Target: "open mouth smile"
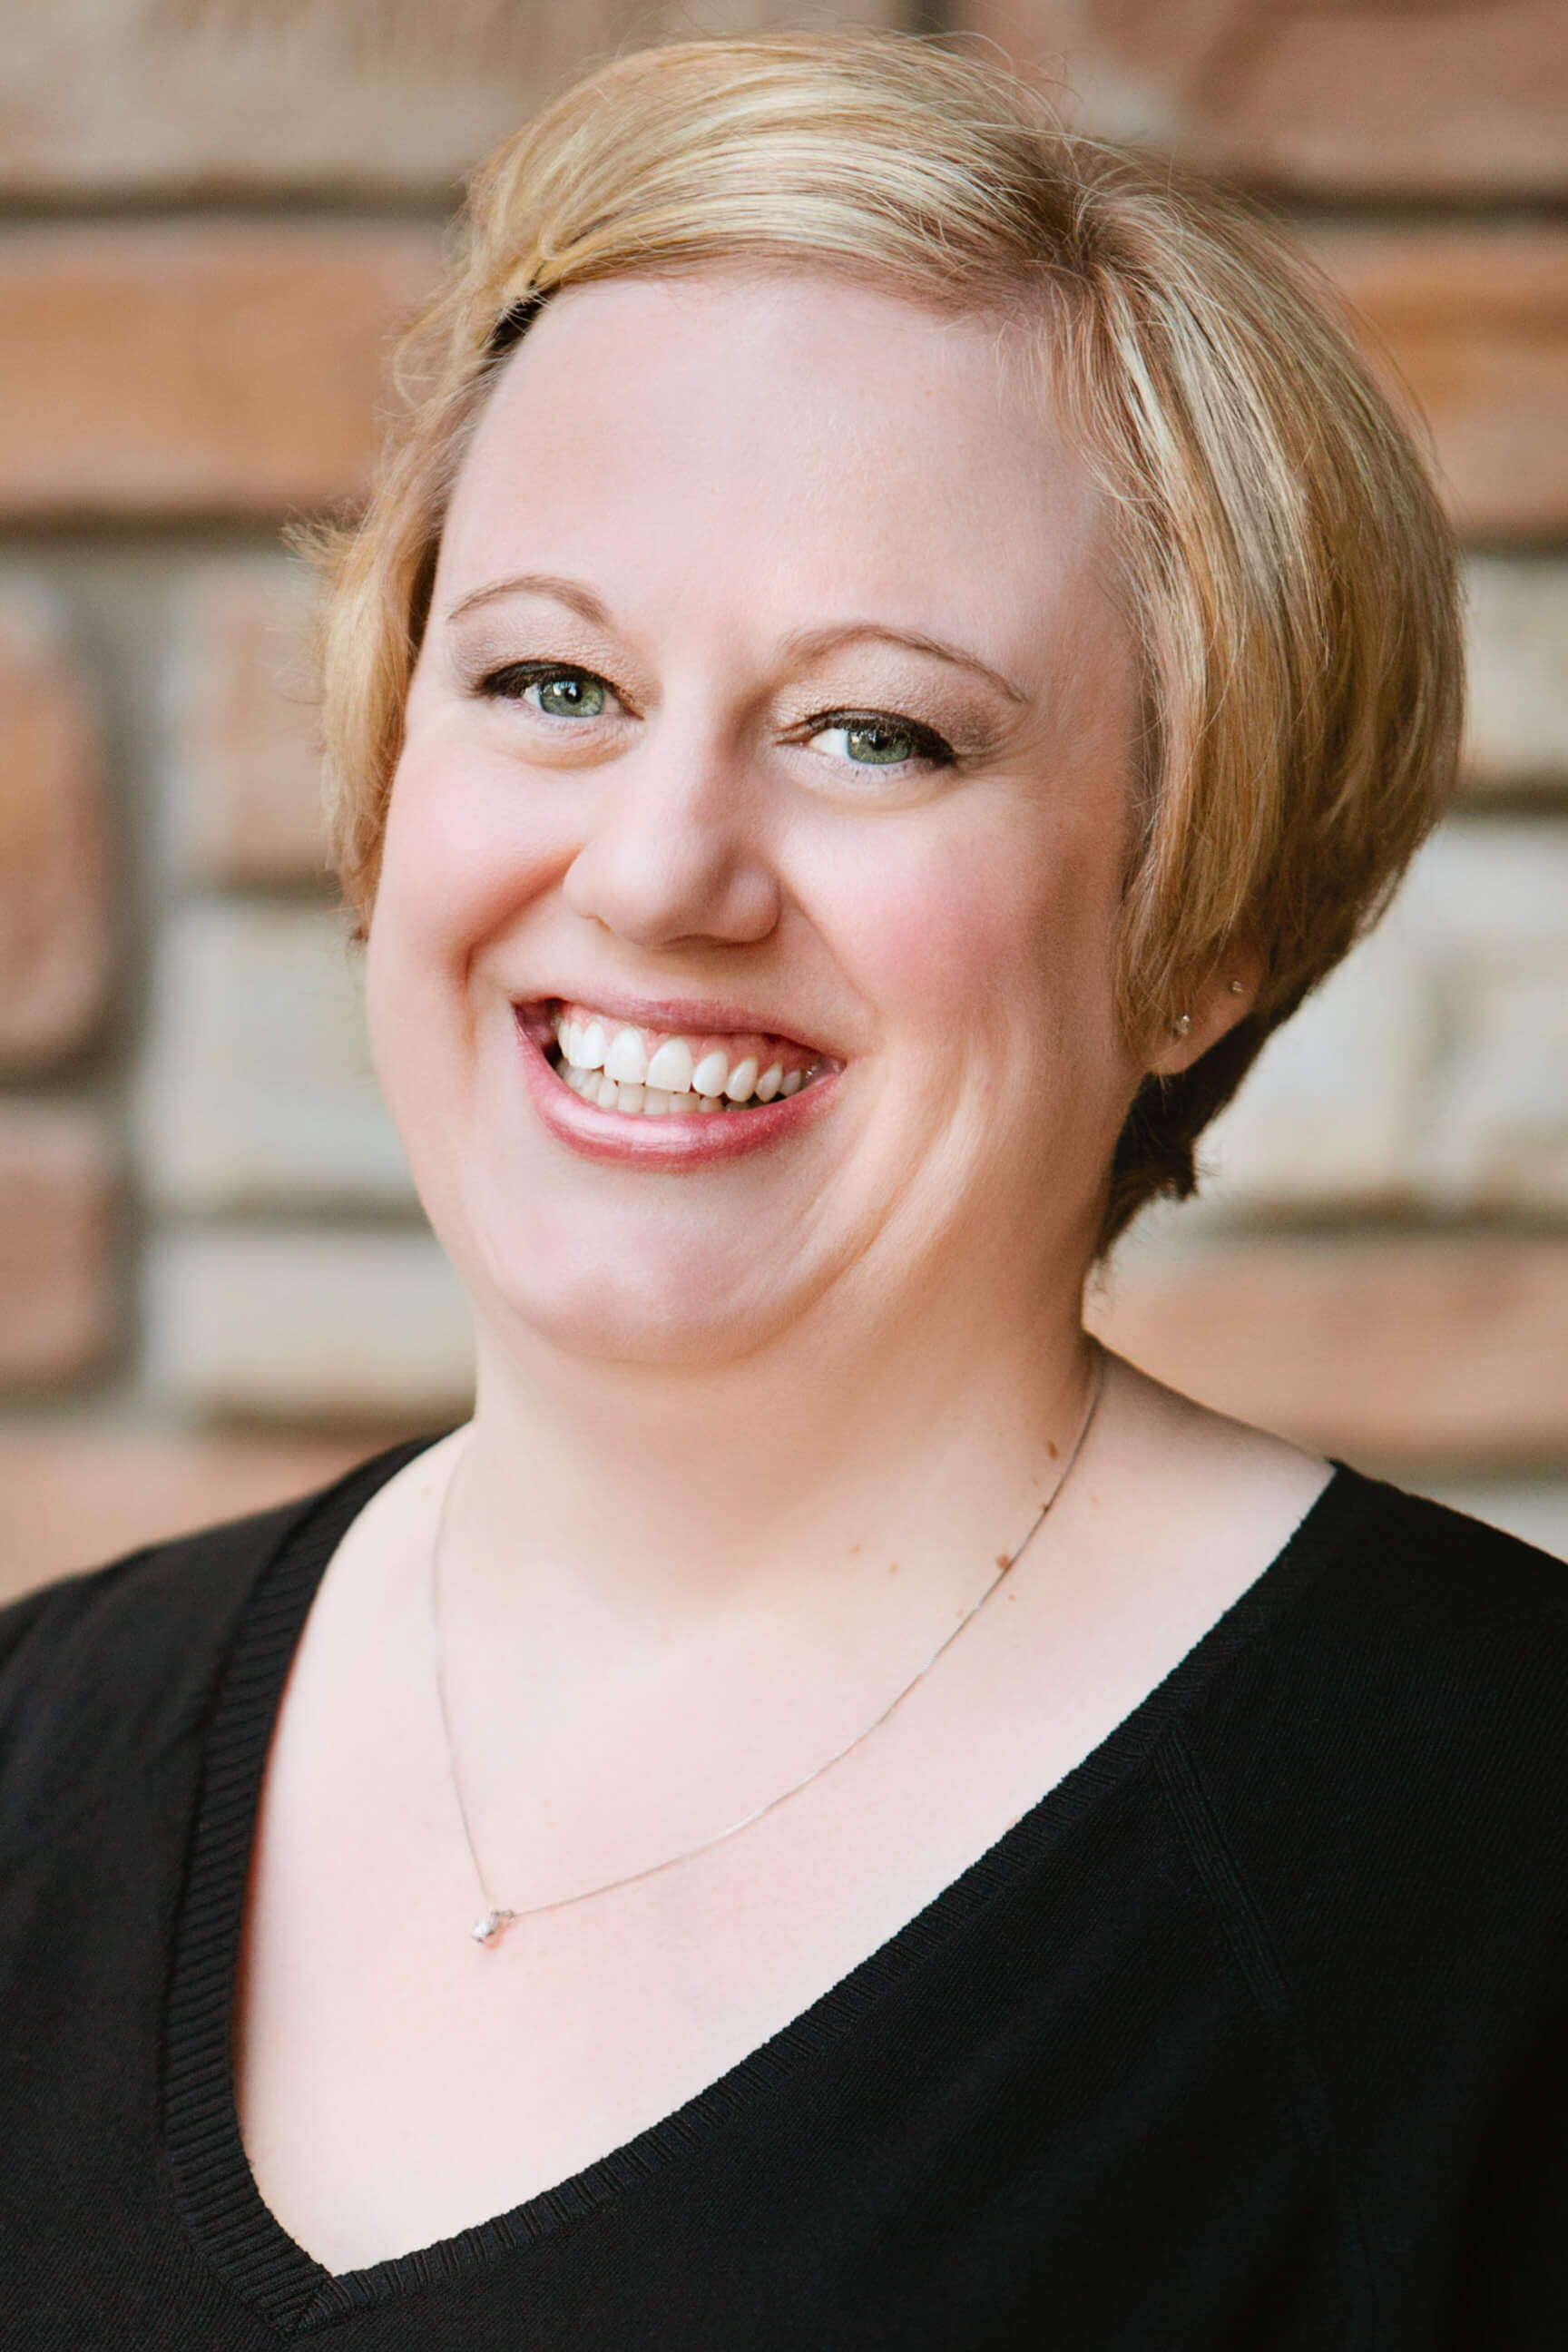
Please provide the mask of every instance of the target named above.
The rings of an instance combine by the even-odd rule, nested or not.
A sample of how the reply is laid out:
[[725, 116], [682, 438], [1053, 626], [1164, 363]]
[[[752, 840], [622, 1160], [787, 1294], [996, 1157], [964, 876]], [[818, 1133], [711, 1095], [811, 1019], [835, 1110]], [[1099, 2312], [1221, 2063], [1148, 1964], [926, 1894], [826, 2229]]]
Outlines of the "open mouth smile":
[[742, 1110], [789, 1098], [821, 1074], [822, 1057], [791, 1040], [760, 1033], [679, 1034], [622, 1023], [583, 1004], [563, 1003], [552, 1015], [557, 1048], [552, 1064], [565, 1084], [584, 1099], [626, 1116], [652, 1117]]
[[661, 1026], [634, 1020], [582, 1001], [548, 998], [513, 1006], [518, 1031], [531, 1047], [531, 1092], [546, 1124], [559, 1139], [596, 1157], [654, 1159], [664, 1165], [731, 1156], [789, 1132], [817, 1103], [803, 1101], [844, 1067], [839, 1060], [800, 1040], [756, 1029]]

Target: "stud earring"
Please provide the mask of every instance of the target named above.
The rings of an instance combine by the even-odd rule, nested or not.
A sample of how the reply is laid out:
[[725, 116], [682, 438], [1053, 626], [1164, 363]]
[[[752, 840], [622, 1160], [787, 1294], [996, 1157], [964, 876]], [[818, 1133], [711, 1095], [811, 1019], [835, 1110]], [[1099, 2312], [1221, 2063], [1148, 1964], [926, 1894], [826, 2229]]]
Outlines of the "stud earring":
[[1172, 1025], [1174, 1034], [1184, 1038], [1190, 1034], [1193, 1025], [1192, 1015], [1187, 1012], [1183, 1012], [1177, 1015]]
[[1240, 980], [1233, 979], [1228, 984], [1230, 993], [1243, 996], [1246, 992], [1245, 985]]

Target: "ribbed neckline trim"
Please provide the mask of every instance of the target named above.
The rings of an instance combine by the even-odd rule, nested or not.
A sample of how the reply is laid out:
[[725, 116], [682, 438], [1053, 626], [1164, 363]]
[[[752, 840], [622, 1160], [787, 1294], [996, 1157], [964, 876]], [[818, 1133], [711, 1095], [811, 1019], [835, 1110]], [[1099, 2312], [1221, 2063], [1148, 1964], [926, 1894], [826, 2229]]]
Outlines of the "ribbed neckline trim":
[[627, 2193], [839, 2039], [882, 1995], [1045, 1858], [1067, 1831], [1142, 1762], [1173, 1719], [1189, 1710], [1216, 1675], [1315, 1579], [1377, 1486], [1342, 1465], [1279, 1554], [1155, 1689], [1085, 1759], [902, 1928], [771, 2039], [679, 2108], [568, 2180], [485, 2222], [409, 2253], [335, 2275], [289, 2236], [261, 2199], [244, 2150], [235, 2095], [232, 2024], [244, 1905], [266, 1761], [287, 1675], [320, 1580], [346, 1530], [377, 1489], [422, 1449], [416, 1443], [375, 1458], [323, 1495], [273, 1545], [242, 1613], [210, 1719], [165, 2017], [164, 2138], [184, 2223], [216, 2273], [259, 2316], [284, 2336], [306, 2335], [374, 2306], [468, 2275]]

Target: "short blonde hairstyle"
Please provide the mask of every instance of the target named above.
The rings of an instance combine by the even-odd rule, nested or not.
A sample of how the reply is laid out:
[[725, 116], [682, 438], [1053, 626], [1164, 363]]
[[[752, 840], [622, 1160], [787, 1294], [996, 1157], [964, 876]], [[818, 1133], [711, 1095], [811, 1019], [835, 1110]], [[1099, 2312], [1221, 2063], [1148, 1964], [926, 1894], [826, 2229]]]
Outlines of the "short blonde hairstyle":
[[942, 310], [1015, 320], [1047, 361], [1049, 384], [1104, 495], [1143, 668], [1146, 724], [1119, 942], [1118, 1008], [1130, 1038], [1150, 1041], [1175, 1019], [1185, 992], [1241, 941], [1263, 959], [1262, 992], [1239, 1027], [1180, 1076], [1144, 1081], [1116, 1149], [1101, 1232], [1103, 1246], [1153, 1194], [1194, 1190], [1195, 1137], [1237, 1087], [1260, 1045], [1373, 921], [1451, 789], [1460, 718], [1462, 667], [1453, 545], [1411, 434], [1371, 376], [1325, 283], [1260, 220], [1229, 196], [1123, 150], [1069, 132], [1013, 77], [943, 44], [899, 35], [827, 35], [690, 42], [625, 56], [576, 86], [502, 146], [475, 176], [447, 281], [406, 339], [399, 413], [363, 520], [331, 545], [324, 721], [339, 874], [363, 924], [372, 904], [408, 686], [426, 622], [439, 540], [456, 476], [487, 394], [541, 302], [571, 285], [739, 261], [842, 271]]

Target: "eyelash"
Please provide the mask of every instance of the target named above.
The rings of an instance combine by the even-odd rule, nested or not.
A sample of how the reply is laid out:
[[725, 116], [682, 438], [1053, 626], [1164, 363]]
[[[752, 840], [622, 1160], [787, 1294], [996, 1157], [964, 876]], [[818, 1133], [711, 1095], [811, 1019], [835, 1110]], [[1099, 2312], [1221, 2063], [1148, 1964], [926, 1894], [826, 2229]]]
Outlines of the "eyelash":
[[484, 698], [519, 700], [530, 687], [555, 679], [573, 679], [604, 686], [624, 709], [629, 707], [610, 681], [583, 667], [568, 663], [511, 662], [479, 678], [475, 690]]
[[[914, 757], [936, 768], [957, 767], [960, 755], [935, 730], [896, 713], [855, 707], [837, 707], [815, 713], [788, 731], [785, 740], [804, 747], [812, 737], [831, 728], [881, 727], [908, 735], [915, 746]], [[476, 689], [483, 698], [519, 701], [529, 688], [554, 679], [573, 679], [604, 687], [624, 711], [632, 709], [619, 690], [600, 674], [573, 664], [514, 661], [481, 677]], [[886, 763], [890, 768], [909, 766], [906, 761]]]
[[[860, 708], [837, 708], [817, 712], [791, 730], [786, 740], [799, 744], [831, 728], [879, 728], [910, 737], [915, 747], [914, 758], [942, 769], [958, 765], [958, 755], [951, 745], [932, 729], [894, 712]], [[889, 769], [906, 767], [910, 762], [888, 762]]]

